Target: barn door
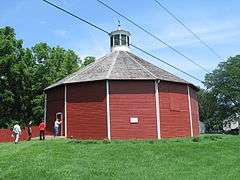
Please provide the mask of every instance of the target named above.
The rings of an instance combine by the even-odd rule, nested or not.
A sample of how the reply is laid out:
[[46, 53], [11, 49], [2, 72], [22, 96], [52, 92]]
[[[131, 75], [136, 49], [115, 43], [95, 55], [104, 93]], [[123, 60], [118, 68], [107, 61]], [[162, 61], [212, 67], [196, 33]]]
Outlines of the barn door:
[[62, 123], [60, 125], [59, 129], [60, 133], [59, 134], [60, 136], [64, 136], [65, 135], [64, 131], [64, 127], [63, 114], [62, 112], [57, 112], [56, 115], [56, 119], [60, 120]]

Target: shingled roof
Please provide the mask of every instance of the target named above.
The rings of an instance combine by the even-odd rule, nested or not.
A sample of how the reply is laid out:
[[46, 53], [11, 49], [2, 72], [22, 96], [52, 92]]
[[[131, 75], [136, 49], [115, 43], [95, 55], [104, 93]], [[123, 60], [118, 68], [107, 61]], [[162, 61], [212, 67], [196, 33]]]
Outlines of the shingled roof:
[[127, 51], [115, 51], [108, 54], [91, 64], [82, 69], [51, 85], [44, 90], [46, 90], [60, 85], [72, 83], [83, 82], [102, 80], [159, 80], [175, 82], [193, 85], [188, 82], [160, 68], [146, 61]]

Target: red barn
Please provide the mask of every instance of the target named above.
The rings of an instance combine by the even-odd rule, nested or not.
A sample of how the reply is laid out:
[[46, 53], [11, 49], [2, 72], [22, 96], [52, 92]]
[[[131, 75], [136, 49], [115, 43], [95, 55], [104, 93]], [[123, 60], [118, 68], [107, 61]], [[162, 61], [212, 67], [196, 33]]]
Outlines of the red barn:
[[48, 130], [51, 131], [56, 117], [61, 118], [63, 121], [61, 134], [67, 137], [83, 139], [156, 139], [174, 137], [191, 137], [199, 135], [199, 125], [198, 102], [196, 96], [197, 87], [178, 77], [144, 60], [129, 52], [129, 32], [119, 29], [110, 34], [111, 52], [93, 63], [48, 87], [44, 90], [46, 94], [45, 115]]

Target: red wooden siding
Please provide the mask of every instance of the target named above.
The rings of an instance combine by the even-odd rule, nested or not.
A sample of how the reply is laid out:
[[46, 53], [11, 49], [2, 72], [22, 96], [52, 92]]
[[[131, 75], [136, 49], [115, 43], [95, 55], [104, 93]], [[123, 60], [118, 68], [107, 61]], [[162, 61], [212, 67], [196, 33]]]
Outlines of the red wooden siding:
[[197, 98], [196, 91], [191, 88], [189, 88], [191, 97], [191, 103], [192, 115], [193, 131], [194, 136], [198, 136], [200, 134], [199, 123], [199, 118], [198, 103]]
[[[0, 142], [10, 142], [12, 141], [13, 143], [14, 139], [12, 136], [12, 131], [9, 129], [0, 129]], [[22, 128], [22, 132], [20, 136], [20, 141], [27, 140], [28, 138], [27, 128], [23, 129]], [[39, 135], [39, 130], [38, 126], [33, 126], [32, 129], [32, 138], [40, 136]], [[46, 134], [48, 134], [47, 132]]]
[[[157, 139], [156, 115], [155, 90], [154, 81], [115, 81], [109, 81], [111, 137], [113, 139]], [[89, 139], [103, 139], [107, 138], [107, 127], [106, 90], [106, 81], [97, 81], [93, 82], [77, 83], [67, 85], [67, 132], [67, 136], [72, 138]], [[177, 83], [160, 81], [159, 88], [160, 116], [160, 132], [162, 138], [179, 137], [191, 136], [190, 127], [189, 105], [188, 100], [187, 85]], [[62, 112], [64, 121], [64, 86], [60, 86], [47, 91], [47, 130], [52, 131], [55, 118], [57, 112]], [[192, 114], [193, 130], [194, 136], [199, 136], [199, 123], [198, 104], [196, 96], [196, 91], [192, 88], [190, 88]], [[130, 123], [130, 117], [137, 117], [139, 122], [135, 124]]]
[[177, 137], [181, 137], [190, 136], [190, 128], [189, 109], [188, 98], [187, 89], [187, 85], [161, 81], [159, 85], [159, 90], [160, 96], [159, 94], [160, 102], [160, 125], [161, 137], [164, 138]]
[[[156, 117], [155, 96], [154, 81], [109, 81], [110, 89], [110, 105], [111, 127], [111, 135], [112, 139], [153, 139], [157, 138]], [[130, 124], [130, 117], [138, 117], [139, 123], [135, 124]]]
[[107, 138], [106, 111], [106, 90], [105, 81], [97, 81], [93, 82], [88, 82], [84, 83], [72, 84], [68, 85], [67, 90], [67, 136], [70, 137], [84, 139], [102, 139]]
[[64, 86], [59, 86], [61, 87], [56, 87], [47, 91], [46, 94], [47, 92], [47, 130], [51, 132], [53, 132], [53, 128], [54, 122], [56, 118], [56, 113], [61, 112], [63, 115], [62, 119], [63, 121], [62, 127], [63, 129], [63, 134], [64, 132], [64, 90]]

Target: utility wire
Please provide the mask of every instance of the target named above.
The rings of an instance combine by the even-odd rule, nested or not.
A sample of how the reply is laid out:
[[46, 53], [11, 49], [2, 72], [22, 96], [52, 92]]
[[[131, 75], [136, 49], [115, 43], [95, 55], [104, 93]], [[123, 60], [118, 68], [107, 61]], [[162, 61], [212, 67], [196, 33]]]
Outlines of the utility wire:
[[137, 27], [146, 33], [151, 36], [155, 39], [159, 41], [166, 46], [172, 50], [176, 53], [180, 55], [189, 61], [197, 66], [203, 70], [208, 73], [211, 73], [208, 70], [201, 65], [196, 62], [178, 50], [161, 39], [157, 36], [152, 33], [144, 28], [143, 26], [139, 25], [132, 20], [126, 16], [117, 11], [118, 10], [113, 9], [113, 8], [102, 1], [101, 0], [97, 0], [98, 2], [104, 6], [120, 16], [125, 19], [129, 22]]
[[[165, 64], [171, 67], [188, 76], [202, 83], [204, 83], [203, 81], [192, 75], [175, 66], [170, 64], [166, 61], [162, 59], [161, 59], [154, 55], [149, 52], [146, 51], [141, 48], [136, 46], [132, 44], [129, 45], [136, 49], [157, 60], [160, 61]], [[99, 30], [109, 35], [110, 35], [110, 33], [102, 28], [84, 19], [79, 17], [80, 16], [75, 15], [72, 13], [46, 0], [41, 0], [52, 6], [72, 16], [72, 17], [76, 18], [81, 21]]]
[[192, 75], [188, 73], [177, 67], [170, 64], [164, 60], [159, 58], [156, 56], [152, 54], [151, 53], [144, 50], [132, 44], [131, 45], [131, 46], [140, 51], [146, 54], [159, 61], [160, 61], [165, 64], [175, 69], [188, 76], [198, 81], [199, 81], [204, 84], [204, 81], [203, 81]]
[[211, 47], [203, 40], [194, 32], [185, 24], [184, 23], [182, 20], [175, 15], [165, 6], [157, 0], [153, 0], [164, 10], [173, 18], [179, 23], [189, 32], [201, 43], [208, 49], [217, 57], [220, 59], [221, 59], [221, 56]]
[[62, 8], [61, 7], [54, 4], [46, 0], [42, 0], [46, 3], [47, 3], [52, 6], [70, 15], [80, 20], [81, 21], [86, 23], [91, 26], [95, 27], [95, 28], [104, 32], [108, 34], [110, 34], [108, 32], [101, 28], [88, 21], [84, 19], [79, 17], [80, 16], [75, 15], [72, 13]]

